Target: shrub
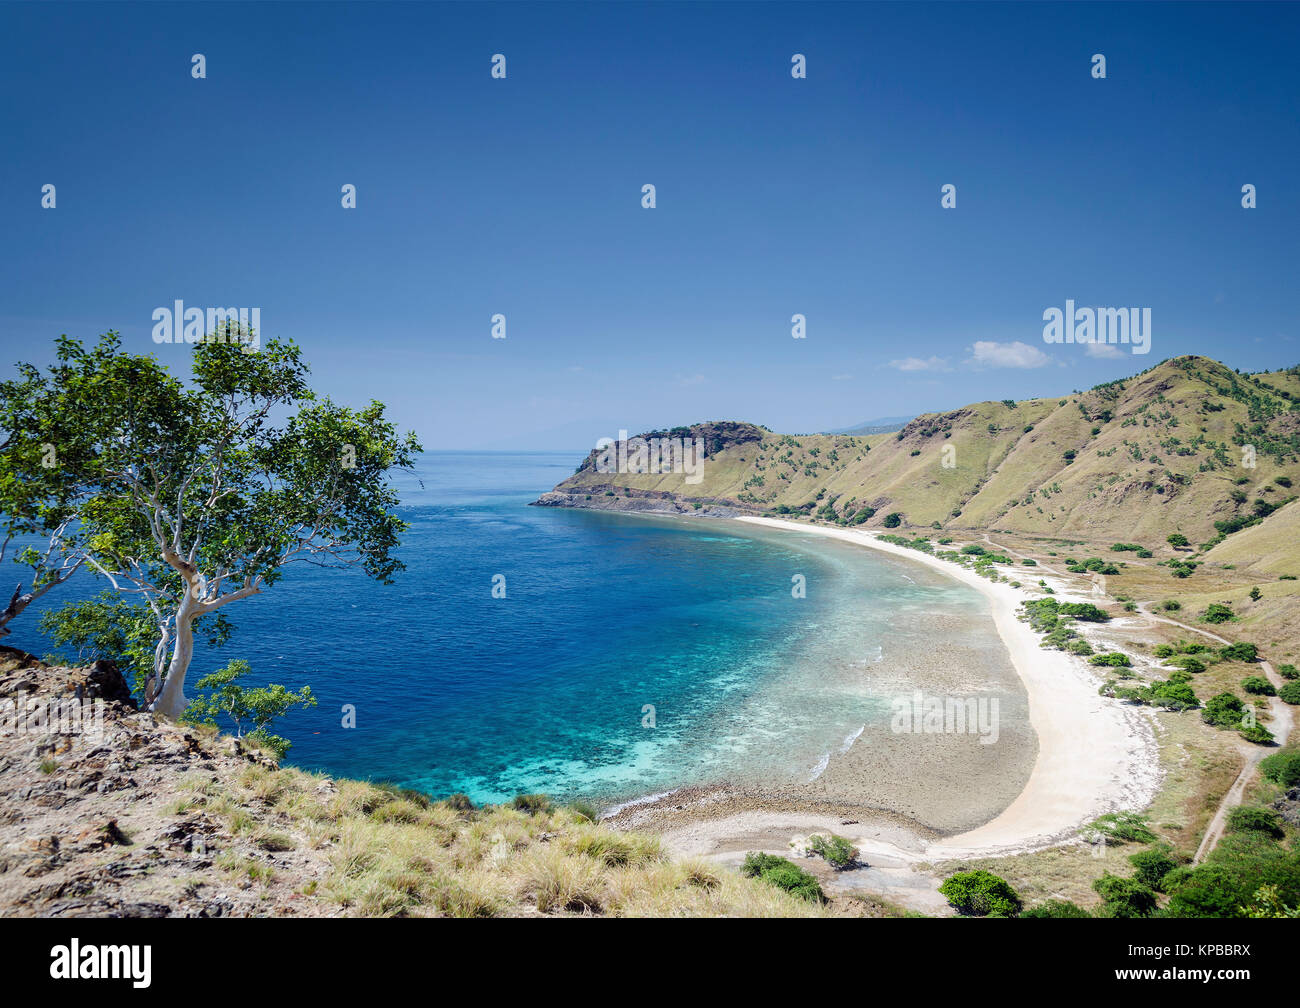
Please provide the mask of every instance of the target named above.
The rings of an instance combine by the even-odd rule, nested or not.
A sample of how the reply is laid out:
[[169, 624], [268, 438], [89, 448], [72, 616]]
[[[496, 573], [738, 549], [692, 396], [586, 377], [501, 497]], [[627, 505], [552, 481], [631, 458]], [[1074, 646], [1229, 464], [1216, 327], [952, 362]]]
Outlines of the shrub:
[[1175, 600], [1169, 599], [1163, 602], [1161, 608], [1167, 612], [1175, 612], [1181, 610], [1181, 603]]
[[592, 803], [582, 800], [576, 800], [567, 804], [567, 808], [576, 815], [592, 823], [597, 823], [600, 819], [599, 811]]
[[887, 528], [892, 528], [899, 527], [902, 522], [902, 517], [901, 513], [895, 512], [887, 515], [883, 522], [883, 526]]
[[1257, 646], [1252, 643], [1240, 642], [1220, 648], [1218, 652], [1220, 659], [1227, 661], [1255, 662], [1259, 660]]
[[1291, 906], [1300, 900], [1300, 858], [1293, 852], [1288, 852], [1268, 836], [1258, 831], [1227, 833], [1204, 863], [1188, 871], [1177, 869], [1166, 878], [1166, 888], [1172, 893], [1163, 915], [1171, 917], [1237, 917], [1241, 907], [1247, 905], [1262, 885], [1278, 886], [1280, 899]]
[[1300, 750], [1291, 750], [1273, 754], [1264, 758], [1260, 763], [1260, 771], [1267, 779], [1271, 780], [1285, 788], [1300, 786]]
[[1276, 689], [1267, 679], [1260, 676], [1253, 676], [1242, 679], [1241, 683], [1242, 687], [1249, 694], [1265, 696], [1272, 696], [1276, 695]]
[[1183, 548], [1189, 546], [1189, 539], [1180, 533], [1175, 533], [1168, 536], [1166, 540], [1168, 544], [1175, 548]]
[[1094, 655], [1088, 660], [1091, 665], [1099, 666], [1120, 667], [1131, 667], [1132, 662], [1129, 657], [1119, 652], [1108, 652]]
[[1270, 745], [1275, 743], [1275, 739], [1269, 730], [1257, 722], [1243, 725], [1239, 728], [1239, 735], [1247, 741], [1262, 745]]
[[1202, 715], [1203, 722], [1222, 728], [1234, 728], [1240, 725], [1245, 707], [1243, 701], [1230, 692], [1224, 692], [1213, 697], [1206, 702]]
[[1236, 620], [1236, 616], [1229, 605], [1220, 603], [1211, 603], [1201, 617], [1204, 622], [1215, 624], [1219, 624]]
[[860, 851], [845, 838], [831, 833], [828, 837], [817, 835], [812, 838], [810, 848], [813, 852], [821, 856], [836, 870], [843, 870], [857, 863]]
[[1148, 703], [1165, 709], [1179, 711], [1198, 708], [1199, 700], [1191, 687], [1184, 682], [1171, 678], [1170, 680], [1153, 682], [1147, 689], [1146, 699]]
[[984, 870], [976, 870], [956, 873], [945, 880], [938, 891], [946, 897], [951, 905], [961, 913], [972, 916], [1014, 917], [1018, 915], [1022, 906], [1021, 899], [1012, 887], [1002, 878]]
[[1024, 558], [1021, 562], [1023, 566], [1037, 566], [1037, 562], [1033, 559], [1029, 558]]
[[530, 815], [552, 812], [552, 805], [548, 797], [543, 794], [519, 794], [512, 800], [512, 807], [517, 810], [525, 812]]
[[1300, 670], [1293, 664], [1280, 664], [1277, 670], [1280, 676], [1285, 679], [1292, 680], [1300, 679]]
[[1287, 682], [1279, 689], [1277, 694], [1281, 700], [1292, 705], [1300, 705], [1300, 682]]
[[1134, 879], [1121, 878], [1107, 873], [1093, 883], [1093, 887], [1103, 898], [1102, 916], [1116, 918], [1141, 918], [1150, 917], [1156, 908], [1156, 898], [1151, 889]]
[[1148, 827], [1146, 817], [1136, 812], [1116, 812], [1103, 815], [1089, 825], [1088, 830], [1116, 843], [1130, 842], [1149, 843], [1156, 839], [1155, 835]]
[[1020, 914], [1021, 918], [1090, 918], [1091, 914], [1085, 909], [1070, 901], [1053, 899], [1042, 904], [1025, 910]]
[[824, 903], [825, 897], [815, 877], [804, 871], [787, 859], [774, 855], [758, 852], [749, 852], [741, 868], [742, 875], [758, 878], [793, 895], [812, 902]]
[[1155, 847], [1130, 855], [1129, 861], [1136, 868], [1134, 879], [1154, 891], [1161, 892], [1165, 878], [1178, 864], [1171, 856], [1168, 848]]
[[1196, 658], [1189, 656], [1180, 656], [1170, 660], [1170, 664], [1183, 670], [1188, 673], [1194, 674], [1203, 673], [1206, 669], [1206, 665]]
[[463, 812], [472, 811], [474, 807], [473, 803], [469, 797], [462, 793], [453, 793], [443, 800], [443, 804], [450, 809], [454, 811]]
[[1234, 832], [1255, 831], [1271, 836], [1276, 839], [1281, 839], [1284, 835], [1280, 817], [1276, 812], [1258, 807], [1240, 806], [1230, 810], [1227, 819], [1227, 829]]

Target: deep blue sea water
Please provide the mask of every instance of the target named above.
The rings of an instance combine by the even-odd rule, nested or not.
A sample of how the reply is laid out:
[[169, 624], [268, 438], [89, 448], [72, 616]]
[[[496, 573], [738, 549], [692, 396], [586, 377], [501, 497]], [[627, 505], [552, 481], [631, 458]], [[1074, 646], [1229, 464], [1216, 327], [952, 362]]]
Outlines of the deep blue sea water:
[[[312, 686], [320, 706], [291, 715], [279, 730], [293, 740], [288, 762], [341, 775], [391, 781], [438, 795], [461, 791], [478, 801], [502, 800], [524, 791], [613, 803], [691, 783], [807, 781], [865, 725], [889, 717], [878, 674], [896, 666], [903, 650], [925, 647], [923, 615], [938, 606], [976, 611], [978, 595], [957, 583], [915, 583], [906, 564], [837, 542], [724, 521], [684, 520], [526, 506], [573, 471], [578, 453], [438, 453], [423, 456], [416, 479], [401, 475], [402, 515], [411, 524], [400, 554], [408, 568], [388, 587], [351, 572], [299, 566], [264, 594], [226, 608], [239, 630], [220, 654], [199, 648], [188, 683], [235, 656], [250, 660], [257, 681]], [[45, 654], [28, 616], [8, 643]], [[792, 598], [792, 575], [807, 578], [807, 598]], [[356, 728], [342, 728], [343, 706], [356, 707]], [[504, 574], [506, 596], [493, 598], [493, 578]], [[654, 726], [646, 726], [645, 705], [654, 705]], [[85, 580], [82, 594], [103, 587]]]

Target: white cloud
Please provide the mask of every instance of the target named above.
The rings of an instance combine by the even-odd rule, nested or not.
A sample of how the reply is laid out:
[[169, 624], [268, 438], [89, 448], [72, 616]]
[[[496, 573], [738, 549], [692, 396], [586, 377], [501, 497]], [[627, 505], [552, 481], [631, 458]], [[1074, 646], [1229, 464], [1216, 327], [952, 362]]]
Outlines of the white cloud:
[[852, 380], [853, 375], [849, 374], [839, 374], [832, 376], [832, 381], [839, 381]]
[[1087, 355], [1095, 358], [1124, 360], [1129, 359], [1130, 354], [1126, 353], [1113, 343], [1095, 342], [1085, 343]]
[[992, 341], [976, 341], [970, 349], [973, 356], [967, 363], [977, 367], [1001, 367], [1026, 369], [1042, 367], [1050, 362], [1048, 356], [1037, 348], [1018, 341], [1003, 343]]
[[905, 372], [930, 371], [948, 371], [952, 370], [946, 358], [940, 358], [935, 355], [925, 359], [910, 357], [890, 361], [889, 366]]

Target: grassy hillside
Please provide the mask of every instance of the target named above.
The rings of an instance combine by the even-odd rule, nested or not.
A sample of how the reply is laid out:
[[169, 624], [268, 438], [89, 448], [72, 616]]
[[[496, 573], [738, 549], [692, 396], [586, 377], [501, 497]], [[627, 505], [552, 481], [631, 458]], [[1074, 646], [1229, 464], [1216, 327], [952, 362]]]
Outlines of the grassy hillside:
[[248, 743], [199, 726], [166, 722], [139, 713], [121, 674], [107, 661], [84, 670], [51, 667], [15, 649], [0, 647], [0, 702], [39, 706], [75, 695], [105, 700], [104, 734], [0, 733], [0, 911], [3, 916], [529, 916], [821, 916], [846, 910], [793, 896], [773, 883], [702, 861], [673, 859], [654, 837], [609, 829], [578, 807], [554, 807], [541, 796], [525, 796], [508, 805], [473, 808], [464, 798], [435, 801], [416, 792], [284, 767]]
[[[793, 436], [742, 423], [712, 423], [643, 435], [703, 437], [707, 446], [702, 481], [692, 486], [681, 473], [604, 473], [596, 471], [594, 451], [575, 475], [555, 488], [561, 497], [546, 502], [594, 506], [626, 506], [630, 498], [670, 499], [687, 508], [724, 505], [755, 513], [799, 513], [842, 524], [884, 525], [888, 515], [898, 513], [903, 526], [955, 529], [992, 529], [1093, 541], [1140, 541], [1170, 557], [1164, 540], [1179, 531], [1195, 545], [1212, 543], [1226, 528], [1264, 516], [1300, 492], [1300, 418], [1300, 369], [1244, 376], [1210, 359], [1189, 356], [1168, 360], [1139, 375], [1060, 398], [977, 403], [949, 412], [919, 416], [895, 434]], [[1260, 530], [1294, 520], [1287, 509], [1259, 523]]]

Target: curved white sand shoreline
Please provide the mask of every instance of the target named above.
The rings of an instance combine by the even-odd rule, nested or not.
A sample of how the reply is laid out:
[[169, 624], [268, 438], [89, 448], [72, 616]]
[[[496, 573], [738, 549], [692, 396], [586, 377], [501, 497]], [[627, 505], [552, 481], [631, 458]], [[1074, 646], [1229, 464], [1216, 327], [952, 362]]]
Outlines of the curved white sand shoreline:
[[[1155, 794], [1160, 777], [1151, 723], [1141, 711], [1098, 696], [1097, 682], [1080, 659], [1040, 647], [1037, 635], [1014, 615], [1021, 601], [1030, 596], [1004, 583], [993, 583], [968, 569], [915, 550], [880, 541], [869, 532], [757, 517], [741, 517], [738, 521], [840, 539], [925, 564], [974, 588], [989, 601], [996, 627], [1027, 690], [1030, 721], [1038, 738], [1038, 754], [1026, 787], [1010, 806], [991, 821], [966, 833], [932, 843], [916, 853], [918, 861], [963, 858], [1032, 849], [1064, 838], [1098, 815], [1120, 808], [1143, 809]], [[861, 837], [864, 853], [872, 848], [871, 837]]]

